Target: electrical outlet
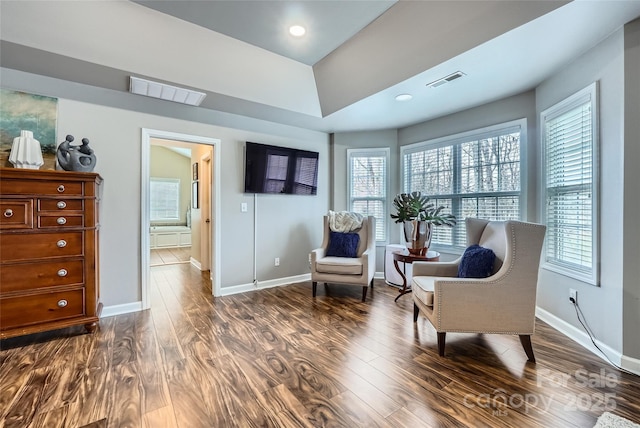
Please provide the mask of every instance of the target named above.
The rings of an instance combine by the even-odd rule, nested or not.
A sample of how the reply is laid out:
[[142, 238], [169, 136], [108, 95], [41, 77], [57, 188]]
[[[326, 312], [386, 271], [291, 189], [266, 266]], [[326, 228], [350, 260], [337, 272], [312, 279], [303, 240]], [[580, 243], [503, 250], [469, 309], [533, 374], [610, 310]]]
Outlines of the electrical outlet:
[[569, 292], [570, 297], [570, 301], [572, 301], [572, 303], [577, 303], [577, 290], [573, 289], [570, 289]]
[[276, 267], [280, 265], [280, 260], [279, 258], [275, 258], [274, 263], [274, 264]]
[[311, 264], [311, 254], [309, 254], [308, 257], [308, 263]]
[[243, 202], [242, 204], [241, 202], [241, 212], [247, 212], [248, 210], [248, 208], [247, 203]]

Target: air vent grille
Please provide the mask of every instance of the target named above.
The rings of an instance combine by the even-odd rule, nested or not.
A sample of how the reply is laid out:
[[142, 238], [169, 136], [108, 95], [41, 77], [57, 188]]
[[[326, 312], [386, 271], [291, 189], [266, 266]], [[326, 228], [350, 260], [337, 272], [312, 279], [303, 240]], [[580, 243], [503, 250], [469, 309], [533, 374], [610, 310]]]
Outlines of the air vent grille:
[[464, 73], [460, 71], [456, 71], [456, 72], [439, 79], [429, 83], [426, 86], [433, 88], [435, 88], [443, 85], [465, 76], [465, 73]]
[[132, 93], [161, 99], [195, 106], [199, 106], [205, 97], [205, 93], [183, 88], [173, 86], [140, 78], [131, 76], [130, 79], [130, 86], [129, 91]]

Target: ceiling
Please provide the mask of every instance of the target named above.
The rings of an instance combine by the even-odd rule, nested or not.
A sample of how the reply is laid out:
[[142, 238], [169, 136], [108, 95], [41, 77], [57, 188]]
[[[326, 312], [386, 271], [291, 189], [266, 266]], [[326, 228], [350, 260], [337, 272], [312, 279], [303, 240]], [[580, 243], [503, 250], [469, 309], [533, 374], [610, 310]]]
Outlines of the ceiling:
[[[131, 0], [142, 5], [248, 43], [308, 65], [313, 65], [355, 35], [394, 4], [396, 0], [325, 1], [253, 1], [249, 0], [226, 1], [178, 0], [173, 1], [141, 0]], [[296, 38], [289, 35], [288, 30], [291, 25], [303, 25], [307, 31], [306, 37]]]
[[[640, 16], [640, 0], [610, 1], [363, 1], [157, 1], [37, 2], [1, 1], [0, 66], [122, 92], [128, 91], [128, 76], [135, 75], [208, 93], [201, 107], [174, 106], [192, 109], [195, 121], [209, 110], [242, 115], [309, 129], [331, 132], [400, 128], [530, 90], [628, 22]], [[464, 77], [432, 89], [426, 84], [460, 70]], [[306, 25], [308, 34], [298, 40], [285, 33], [290, 24]], [[410, 101], [395, 101], [396, 94], [413, 94]], [[167, 101], [146, 99], [155, 106]]]

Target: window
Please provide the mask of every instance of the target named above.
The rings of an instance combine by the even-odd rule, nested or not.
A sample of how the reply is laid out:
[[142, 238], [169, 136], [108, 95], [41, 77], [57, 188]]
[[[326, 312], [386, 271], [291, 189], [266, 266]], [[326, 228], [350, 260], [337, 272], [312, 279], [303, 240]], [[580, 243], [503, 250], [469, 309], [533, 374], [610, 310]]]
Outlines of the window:
[[526, 119], [516, 121], [402, 147], [401, 151], [402, 165], [402, 186], [403, 192], [419, 191], [433, 199], [437, 205], [446, 207], [444, 212], [450, 212], [456, 216], [458, 223], [454, 228], [444, 227], [435, 227], [432, 242], [438, 246], [462, 249], [466, 246], [466, 234], [464, 220], [467, 216], [496, 220], [521, 219], [523, 211], [523, 180], [521, 155], [526, 137]]
[[389, 148], [381, 149], [347, 149], [349, 183], [348, 188], [348, 200], [349, 210], [367, 216], [374, 216], [376, 220], [376, 229], [375, 234], [377, 242], [386, 243], [387, 239], [387, 217], [388, 167], [390, 152]]
[[547, 227], [544, 267], [551, 270], [594, 284], [598, 284], [597, 207], [598, 203], [597, 190], [597, 114], [596, 83], [593, 84], [541, 113], [541, 133], [543, 145], [543, 187], [544, 191], [543, 218]]
[[180, 180], [172, 178], [152, 178], [150, 180], [150, 221], [174, 221], [179, 220], [180, 216], [179, 210], [180, 192]]

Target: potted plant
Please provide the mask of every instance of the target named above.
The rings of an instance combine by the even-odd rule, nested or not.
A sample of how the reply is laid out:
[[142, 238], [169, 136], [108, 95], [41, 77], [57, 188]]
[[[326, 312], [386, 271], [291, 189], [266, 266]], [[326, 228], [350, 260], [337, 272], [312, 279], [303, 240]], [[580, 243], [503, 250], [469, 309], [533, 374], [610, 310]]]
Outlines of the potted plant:
[[403, 223], [403, 228], [406, 245], [410, 253], [422, 255], [426, 254], [431, 242], [433, 226], [439, 226], [443, 225], [451, 227], [455, 226], [457, 222], [455, 216], [451, 214], [442, 213], [444, 206], [438, 206], [426, 196], [423, 196], [420, 192], [416, 192], [398, 194], [393, 201], [393, 206], [396, 210], [396, 214], [390, 214], [391, 218], [397, 223]]

